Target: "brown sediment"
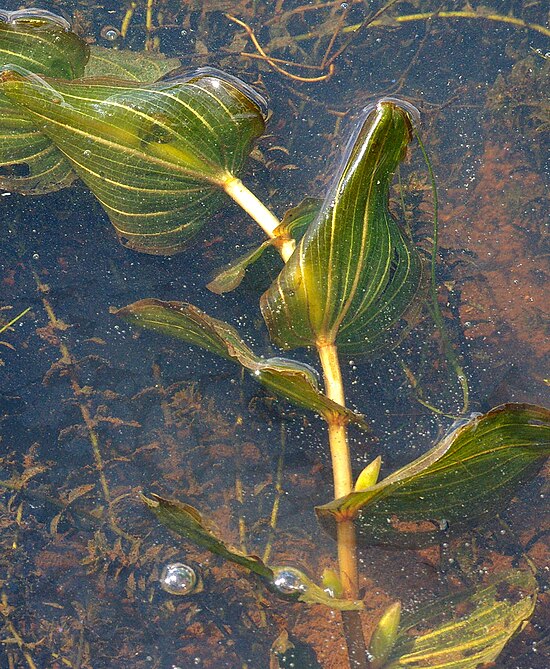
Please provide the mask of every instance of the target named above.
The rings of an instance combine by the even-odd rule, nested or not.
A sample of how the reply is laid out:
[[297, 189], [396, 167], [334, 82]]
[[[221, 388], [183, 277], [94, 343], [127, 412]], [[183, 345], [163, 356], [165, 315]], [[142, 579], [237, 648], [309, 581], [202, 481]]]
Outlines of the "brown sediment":
[[459, 311], [465, 337], [469, 339], [485, 338], [499, 345], [515, 343], [527, 353], [541, 357], [550, 353], [550, 338], [542, 325], [548, 318], [548, 303], [544, 288], [548, 278], [548, 252], [545, 248], [543, 199], [545, 190], [541, 177], [531, 169], [526, 155], [505, 144], [486, 142], [473, 188], [456, 187], [447, 191], [447, 199], [441, 210], [441, 232], [442, 246], [456, 250], [457, 265], [455, 290], [461, 290]]

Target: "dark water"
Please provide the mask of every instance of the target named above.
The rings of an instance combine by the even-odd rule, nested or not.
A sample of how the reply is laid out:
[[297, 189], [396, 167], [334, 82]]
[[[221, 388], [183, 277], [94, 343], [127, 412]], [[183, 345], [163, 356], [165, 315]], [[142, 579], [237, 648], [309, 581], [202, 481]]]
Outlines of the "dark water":
[[[286, 629], [311, 666], [346, 667], [338, 615], [326, 609], [279, 602], [247, 575], [166, 532], [138, 502], [141, 489], [185, 500], [209, 514], [229, 542], [261, 556], [269, 544], [272, 564], [296, 564], [318, 580], [324, 568], [335, 566], [335, 544], [317, 525], [312, 507], [332, 499], [332, 482], [323, 421], [273, 399], [229, 363], [155, 334], [136, 332], [107, 311], [144, 297], [185, 300], [236, 326], [256, 350], [273, 355], [256, 301], [275, 271], [267, 265], [237, 291], [220, 298], [204, 289], [214, 270], [262, 238], [259, 229], [231, 202], [203, 229], [191, 250], [169, 258], [139, 254], [121, 247], [99, 203], [79, 181], [58, 193], [32, 198], [4, 192], [1, 202], [0, 316], [5, 323], [30, 306], [28, 313], [0, 336], [0, 461], [4, 483], [0, 505], [1, 667], [228, 667], [267, 668], [273, 641]], [[544, 2], [492, 2], [496, 16], [383, 21], [384, 16], [403, 17], [439, 9], [462, 10], [462, 3], [397, 2], [372, 25], [354, 34], [344, 27], [358, 24], [385, 3], [211, 2], [153, 2], [153, 31], [146, 31], [146, 2], [138, 2], [126, 36], [109, 41], [108, 25], [120, 29], [125, 10], [118, 3], [58, 2], [38, 5], [65, 15], [90, 42], [142, 51], [146, 43], [192, 68], [208, 64], [228, 70], [268, 94], [272, 113], [267, 133], [242, 180], [280, 215], [307, 195], [322, 195], [358, 111], [381, 95], [401, 96], [420, 108], [424, 142], [433, 162], [440, 195], [440, 300], [451, 336], [470, 381], [470, 411], [485, 411], [506, 401], [548, 404], [548, 318], [544, 293], [547, 269], [547, 131], [548, 33], [537, 29], [548, 13]], [[401, 600], [407, 610], [473, 583], [476, 576], [529, 562], [537, 570], [542, 594], [530, 626], [498, 657], [497, 666], [523, 669], [548, 667], [547, 632], [544, 627], [547, 509], [541, 476], [522, 489], [501, 518], [443, 548], [399, 552], [375, 547], [360, 551], [361, 582], [367, 607], [365, 629], [369, 631], [391, 601]], [[385, 475], [419, 455], [447, 430], [461, 406], [460, 388], [441, 351], [434, 328], [426, 321], [398, 349], [375, 359], [343, 362], [348, 402], [366, 414], [373, 433], [351, 432], [355, 472], [380, 453]], [[426, 169], [416, 148], [401, 175], [407, 217], [418, 238], [430, 237], [431, 198]], [[163, 565], [175, 562], [193, 564], [203, 580], [203, 590], [181, 598], [162, 591], [157, 583]], [[243, 31], [223, 15], [226, 11], [252, 25], [264, 49], [273, 57], [316, 68], [280, 64], [292, 77], [240, 52], [257, 53]], [[327, 75], [330, 58], [339, 51], [332, 77], [314, 83], [295, 79]], [[419, 393], [449, 416], [434, 413], [418, 402]], [[419, 386], [414, 390], [401, 364], [413, 370]], [[528, 27], [498, 20], [510, 14], [528, 23]], [[297, 358], [317, 365], [314, 355], [298, 350]], [[280, 505], [274, 531], [269, 526], [275, 503]]]

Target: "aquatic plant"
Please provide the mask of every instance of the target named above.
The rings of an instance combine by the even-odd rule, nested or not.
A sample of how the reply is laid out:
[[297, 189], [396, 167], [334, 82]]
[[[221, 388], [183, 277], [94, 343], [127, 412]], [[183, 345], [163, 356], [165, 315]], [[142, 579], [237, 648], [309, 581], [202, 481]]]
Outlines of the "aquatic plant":
[[[466, 595], [470, 609], [453, 624], [434, 622], [430, 635], [414, 632], [417, 620], [401, 619], [399, 604], [391, 605], [379, 622], [366, 653], [359, 613], [363, 608], [358, 585], [357, 542], [403, 547], [442, 540], [508, 504], [518, 486], [537, 473], [549, 452], [550, 412], [535, 406], [508, 404], [481, 415], [462, 419], [434, 448], [379, 482], [380, 457], [360, 472], [353, 472], [347, 432], [350, 422], [366, 428], [364, 418], [346, 407], [339, 359], [347, 355], [368, 355], [394, 347], [415, 323], [427, 298], [431, 274], [424, 253], [389, 211], [388, 198], [394, 174], [414, 136], [417, 110], [399, 100], [383, 99], [362, 113], [323, 203], [306, 201], [290, 219], [280, 221], [244, 187], [238, 176], [255, 140], [264, 130], [266, 111], [263, 99], [240, 81], [209, 69], [152, 82], [86, 79], [87, 52], [68, 26], [47, 14], [4, 13], [2, 29], [15, 46], [3, 50], [2, 98], [7, 120], [0, 129], [9, 139], [1, 163], [15, 169], [6, 182], [24, 192], [42, 192], [66, 185], [77, 173], [100, 201], [126, 246], [151, 253], [179, 252], [228, 194], [258, 222], [269, 238], [257, 250], [230, 264], [213, 284], [218, 293], [235, 287], [246, 269], [270, 244], [277, 248], [286, 264], [260, 301], [271, 340], [282, 349], [316, 348], [324, 376], [324, 393], [311, 366], [286, 357], [263, 358], [251, 350], [232, 326], [208, 315], [192, 304], [145, 299], [113, 312], [132, 323], [173, 336], [240, 364], [271, 391], [296, 404], [319, 413], [327, 423], [336, 498], [315, 510], [323, 526], [336, 538], [340, 572], [326, 577], [320, 586], [293, 566], [275, 565], [237, 550], [218, 537], [202, 514], [187, 504], [149, 493], [142, 501], [173, 531], [251, 572], [277, 596], [307, 604], [317, 603], [342, 611], [351, 667], [424, 667], [435, 658], [450, 667], [474, 667], [494, 660], [508, 639], [532, 613], [536, 599], [536, 583], [529, 572], [509, 571]], [[454, 609], [461, 601], [442, 599], [422, 613], [424, 622]], [[44, 47], [51, 56], [39, 56], [50, 67], [35, 68], [28, 55]], [[30, 172], [22, 177], [14, 167], [25, 164]], [[21, 145], [29, 148], [27, 155], [16, 152]], [[112, 55], [109, 67], [121, 69]], [[62, 46], [60, 62], [52, 54]], [[49, 163], [38, 162], [45, 150]], [[76, 58], [70, 66], [63, 59]]]

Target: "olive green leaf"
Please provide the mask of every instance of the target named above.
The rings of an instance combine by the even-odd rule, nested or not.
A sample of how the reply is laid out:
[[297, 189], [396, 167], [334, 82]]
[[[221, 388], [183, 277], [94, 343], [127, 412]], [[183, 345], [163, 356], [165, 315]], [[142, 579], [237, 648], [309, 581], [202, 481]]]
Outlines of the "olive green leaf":
[[169, 500], [152, 493], [147, 496], [141, 495], [142, 500], [165, 526], [179, 535], [223, 558], [242, 566], [259, 577], [270, 590], [282, 598], [309, 604], [322, 604], [334, 609], [345, 610], [362, 610], [363, 602], [337, 598], [333, 597], [312, 581], [301, 571], [292, 567], [267, 565], [257, 556], [245, 554], [217, 537], [211, 525], [196, 508], [176, 500]]
[[132, 82], [154, 82], [172, 72], [182, 65], [178, 58], [168, 58], [161, 54], [150, 52], [123, 50], [92, 45], [90, 49], [90, 57], [84, 71], [84, 77], [88, 78], [111, 77], [115, 79]]
[[128, 322], [178, 338], [240, 364], [251, 373], [254, 378], [275, 393], [302, 407], [315, 411], [325, 417], [337, 414], [366, 428], [363, 417], [327, 398], [319, 389], [315, 370], [308, 365], [284, 358], [263, 359], [256, 355], [242, 340], [234, 328], [228, 324], [209, 316], [193, 305], [181, 302], [165, 302], [154, 299], [144, 299], [117, 310], [112, 308], [110, 312], [123, 318]]
[[523, 627], [532, 615], [537, 600], [537, 583], [529, 571], [509, 570], [495, 576], [486, 584], [470, 591], [439, 599], [434, 602], [403, 618], [399, 631], [390, 651], [386, 658], [378, 658], [375, 654], [372, 663], [372, 669], [429, 669], [435, 667], [444, 667], [448, 669], [477, 669], [495, 661], [510, 638]]
[[263, 253], [272, 243], [273, 239], [268, 239], [262, 243], [228, 264], [217, 273], [213, 280], [207, 284], [207, 288], [212, 292], [217, 294], [221, 294], [232, 291], [240, 285], [245, 275], [247, 268], [261, 257]]
[[[43, 10], [30, 9], [13, 12], [0, 12], [0, 70], [10, 67], [22, 68], [41, 75], [71, 79], [82, 76], [88, 56], [88, 47], [84, 41], [70, 31], [69, 26], [63, 19]], [[76, 176], [69, 162], [27, 114], [4, 96], [0, 90], [0, 116], [2, 120], [0, 127], [0, 188], [26, 194], [40, 194], [57, 190], [70, 184]]]
[[[216, 294], [220, 294], [231, 291], [238, 287], [242, 281], [248, 268], [263, 256], [265, 250], [271, 246], [276, 246], [279, 240], [291, 238], [299, 240], [309, 225], [315, 218], [319, 211], [322, 201], [314, 198], [306, 198], [299, 205], [288, 210], [285, 214], [280, 224], [275, 230], [275, 238], [267, 240], [231, 262], [219, 271], [211, 282], [206, 287]], [[277, 262], [281, 263], [280, 258], [276, 258]]]
[[345, 518], [353, 518], [361, 544], [417, 545], [442, 539], [450, 532], [478, 522], [489, 515], [504, 510], [520, 485], [534, 476], [550, 453], [550, 410], [527, 404], [505, 404], [483, 415], [478, 415], [453, 430], [428, 452], [371, 487], [348, 495], [316, 509], [319, 520], [333, 534], [335, 521]]
[[411, 127], [408, 112], [393, 101], [381, 101], [362, 120], [349, 145], [343, 160], [319, 213], [277, 279], [262, 297], [261, 304], [263, 314], [274, 341], [283, 348], [336, 343], [344, 353], [366, 353], [395, 342], [410, 323], [424, 282], [421, 258], [409, 239], [390, 214], [388, 207], [388, 194], [395, 169], [404, 156], [411, 136]]
[[262, 99], [237, 80], [212, 70], [206, 69], [186, 76], [148, 84], [127, 83], [108, 80], [67, 82], [42, 80], [31, 74], [24, 76], [17, 72], [4, 72], [1, 88], [6, 96], [32, 117], [70, 161], [74, 169], [98, 199], [108, 214], [121, 240], [130, 248], [154, 254], [177, 253], [219, 206], [225, 186], [234, 182], [250, 151], [254, 141], [264, 130], [264, 108]]

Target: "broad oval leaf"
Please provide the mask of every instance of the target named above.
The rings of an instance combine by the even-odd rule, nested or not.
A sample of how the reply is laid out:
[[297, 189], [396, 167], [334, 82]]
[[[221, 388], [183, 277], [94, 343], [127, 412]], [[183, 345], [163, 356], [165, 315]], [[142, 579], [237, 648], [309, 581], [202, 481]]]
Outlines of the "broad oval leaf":
[[522, 629], [533, 613], [537, 598], [537, 583], [529, 571], [509, 570], [491, 578], [488, 583], [466, 592], [439, 599], [414, 613], [404, 616], [397, 636], [387, 657], [381, 661], [374, 657], [372, 663], [372, 669], [427, 669], [438, 667], [449, 669], [476, 669], [487, 666], [497, 659], [505, 645], [517, 631]]
[[432, 449], [422, 456], [366, 490], [355, 492], [315, 509], [323, 526], [335, 535], [335, 522], [343, 518], [353, 518], [360, 544], [385, 544], [398, 546], [419, 545], [442, 540], [451, 532], [461, 530], [505, 509], [520, 485], [534, 476], [550, 453], [550, 410], [527, 404], [507, 404], [496, 408], [483, 415], [479, 415], [454, 430]]
[[327, 419], [336, 414], [365, 428], [367, 427], [362, 416], [331, 400], [320, 391], [315, 370], [308, 365], [295, 361], [277, 357], [266, 359], [257, 356], [242, 340], [237, 332], [231, 325], [210, 316], [191, 304], [180, 302], [167, 302], [154, 299], [144, 299], [117, 310], [112, 308], [110, 312], [136, 325], [178, 338], [240, 364], [251, 373], [256, 380], [275, 393], [302, 407], [315, 411]]
[[[64, 19], [44, 10], [30, 9], [12, 12], [0, 11], [0, 70], [7, 66], [23, 68], [40, 75], [72, 79], [83, 75], [89, 52], [86, 43], [70, 30], [70, 26]], [[70, 184], [76, 176], [70, 164], [49, 138], [42, 133], [36, 123], [22, 110], [6, 98], [0, 90], [0, 116], [2, 120], [0, 131], [0, 188], [26, 194], [40, 194], [57, 190]]]
[[284, 599], [310, 604], [321, 604], [337, 610], [360, 610], [364, 608], [363, 602], [333, 597], [296, 568], [285, 566], [271, 566], [255, 555], [248, 555], [226, 543], [218, 537], [211, 523], [194, 507], [176, 500], [165, 499], [154, 493], [148, 496], [141, 495], [142, 500], [165, 526], [181, 536], [225, 559], [240, 565], [261, 578], [265, 585], [274, 593]]
[[348, 353], [367, 353], [396, 341], [412, 318], [412, 309], [419, 303], [418, 296], [424, 286], [422, 263], [418, 252], [390, 214], [388, 207], [388, 194], [395, 169], [404, 156], [411, 137], [411, 125], [408, 111], [394, 101], [382, 100], [365, 115], [351, 141], [332, 185], [317, 216], [277, 279], [261, 298], [262, 311], [273, 340], [283, 348], [337, 343], [340, 351]]
[[42, 80], [33, 75], [23, 76], [17, 72], [4, 72], [2, 90], [9, 99], [40, 123], [41, 128], [71, 162], [74, 169], [102, 204], [123, 243], [132, 249], [155, 254], [168, 254], [180, 251], [188, 240], [201, 229], [205, 221], [219, 206], [225, 185], [233, 181], [243, 166], [254, 141], [264, 131], [264, 100], [241, 82], [222, 73], [206, 68], [183, 77], [143, 85], [109, 80], [71, 82]]

